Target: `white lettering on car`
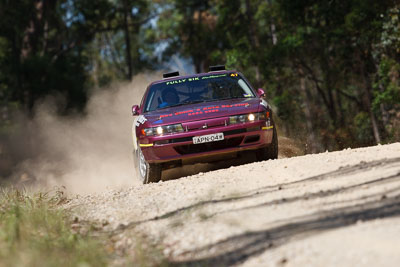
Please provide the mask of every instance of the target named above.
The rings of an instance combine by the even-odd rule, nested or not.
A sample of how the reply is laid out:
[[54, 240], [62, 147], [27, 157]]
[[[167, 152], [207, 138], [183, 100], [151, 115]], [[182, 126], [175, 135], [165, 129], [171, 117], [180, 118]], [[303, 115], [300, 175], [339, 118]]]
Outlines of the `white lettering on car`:
[[181, 79], [183, 80], [177, 80], [166, 82], [166, 85], [169, 85], [182, 83], [186, 82], [186, 79]]
[[137, 127], [142, 124], [143, 124], [148, 120], [144, 117], [146, 116], [141, 115], [137, 118], [136, 122], [135, 126], [136, 124], [136, 128]]
[[263, 99], [262, 100], [261, 105], [262, 105], [267, 108], [269, 107], [269, 106], [268, 102]]

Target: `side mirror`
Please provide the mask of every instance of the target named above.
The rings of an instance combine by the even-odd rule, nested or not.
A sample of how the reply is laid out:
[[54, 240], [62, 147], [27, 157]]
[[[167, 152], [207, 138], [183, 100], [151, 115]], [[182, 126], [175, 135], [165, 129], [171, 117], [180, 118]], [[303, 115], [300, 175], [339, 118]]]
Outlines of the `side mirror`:
[[140, 115], [139, 114], [139, 106], [137, 105], [133, 105], [132, 108], [132, 116]]
[[261, 88], [260, 87], [257, 91], [258, 96], [261, 97], [265, 97], [266, 96], [265, 91]]

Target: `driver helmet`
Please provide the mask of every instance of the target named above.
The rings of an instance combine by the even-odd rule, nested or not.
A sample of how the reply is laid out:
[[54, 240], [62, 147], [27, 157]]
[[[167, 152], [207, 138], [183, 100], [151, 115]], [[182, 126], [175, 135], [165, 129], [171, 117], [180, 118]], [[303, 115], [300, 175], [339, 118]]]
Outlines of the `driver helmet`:
[[164, 90], [163, 89], [161, 96], [162, 94], [162, 99], [164, 103], [172, 104], [176, 104], [179, 103], [179, 97], [177, 92], [175, 88], [168, 88]]

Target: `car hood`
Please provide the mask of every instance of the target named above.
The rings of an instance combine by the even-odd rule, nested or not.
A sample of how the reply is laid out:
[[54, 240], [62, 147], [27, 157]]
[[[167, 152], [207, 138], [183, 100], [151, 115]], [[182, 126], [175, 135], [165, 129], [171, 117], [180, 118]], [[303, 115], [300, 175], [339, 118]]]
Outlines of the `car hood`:
[[258, 98], [249, 98], [245, 99], [233, 99], [199, 103], [167, 108], [151, 112], [145, 113], [142, 116], [146, 119], [143, 119], [145, 127], [149, 127], [156, 126], [200, 120], [205, 120], [218, 117], [235, 115], [236, 114], [243, 114], [261, 111], [260, 106], [262, 100]]

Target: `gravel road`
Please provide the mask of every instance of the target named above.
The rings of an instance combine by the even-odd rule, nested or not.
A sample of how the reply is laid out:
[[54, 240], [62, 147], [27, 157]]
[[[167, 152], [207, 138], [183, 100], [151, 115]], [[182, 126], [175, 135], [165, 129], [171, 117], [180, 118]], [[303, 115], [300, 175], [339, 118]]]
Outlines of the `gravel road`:
[[135, 185], [122, 189], [109, 190], [89, 195], [76, 195], [66, 206], [83, 219], [95, 222], [102, 222], [106, 229], [120, 232], [119, 246], [128, 246], [134, 232], [144, 233], [149, 239], [162, 245], [163, 253], [173, 262], [184, 265], [207, 266], [368, 266], [400, 266], [400, 143], [365, 148], [351, 149], [247, 164], [193, 175], [179, 179], [146, 185]]

